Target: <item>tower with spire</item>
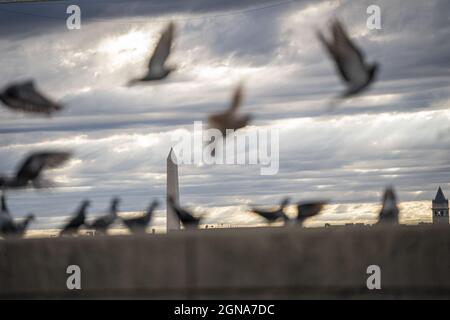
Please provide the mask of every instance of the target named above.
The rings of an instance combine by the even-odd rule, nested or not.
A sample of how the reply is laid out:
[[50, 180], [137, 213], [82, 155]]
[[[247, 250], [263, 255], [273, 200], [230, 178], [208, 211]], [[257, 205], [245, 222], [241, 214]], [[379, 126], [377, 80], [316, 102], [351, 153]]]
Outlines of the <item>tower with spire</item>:
[[432, 215], [433, 224], [437, 224], [442, 223], [449, 224], [449, 205], [448, 200], [445, 196], [440, 186], [439, 187], [437, 193], [434, 200], [432, 202]]

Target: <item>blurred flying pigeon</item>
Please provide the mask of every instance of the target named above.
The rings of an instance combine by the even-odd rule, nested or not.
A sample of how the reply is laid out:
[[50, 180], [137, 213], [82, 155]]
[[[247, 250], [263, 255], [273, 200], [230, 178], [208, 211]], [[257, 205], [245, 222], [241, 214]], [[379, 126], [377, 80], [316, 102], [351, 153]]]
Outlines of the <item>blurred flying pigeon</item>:
[[130, 80], [128, 85], [133, 85], [142, 82], [154, 81], [161, 80], [167, 77], [171, 72], [175, 70], [175, 67], [171, 66], [166, 66], [165, 63], [169, 56], [171, 51], [174, 34], [175, 25], [172, 21], [166, 28], [162, 34], [156, 47], [150, 59], [148, 67], [147, 74], [140, 78]]
[[297, 212], [298, 210], [296, 221], [297, 219], [297, 224], [302, 225], [303, 225], [304, 221], [309, 218], [315, 216], [319, 214], [323, 207], [323, 206], [327, 204], [327, 202], [323, 201], [318, 201], [314, 202], [310, 202], [298, 203], [297, 208]]
[[184, 227], [189, 228], [198, 228], [198, 226], [201, 220], [201, 218], [194, 217], [190, 212], [182, 208], [174, 201], [173, 197], [169, 196], [168, 198], [168, 202], [170, 206], [171, 206], [182, 223]]
[[277, 220], [282, 219], [285, 221], [289, 220], [289, 219], [284, 212], [285, 207], [289, 204], [289, 198], [284, 198], [280, 204], [280, 207], [276, 210], [263, 210], [252, 208], [252, 212], [253, 212], [261, 216], [266, 219], [269, 223], [275, 222]]
[[100, 217], [93, 222], [93, 223], [89, 225], [89, 228], [96, 230], [98, 232], [105, 233], [109, 226], [113, 224], [117, 218], [118, 206], [120, 202], [120, 199], [115, 197], [111, 201], [109, 212], [107, 215]]
[[132, 233], [144, 233], [151, 220], [153, 213], [155, 209], [158, 205], [159, 204], [157, 200], [154, 200], [148, 208], [145, 214], [142, 216], [134, 218], [126, 219], [122, 219], [123, 222], [128, 228]]
[[62, 229], [60, 233], [60, 236], [67, 234], [72, 235], [76, 233], [81, 226], [85, 224], [86, 213], [87, 209], [90, 205], [90, 201], [88, 200], [84, 200], [81, 204], [77, 212]]
[[62, 105], [52, 101], [41, 93], [36, 89], [33, 80], [28, 80], [26, 81], [12, 84], [5, 88], [0, 94], [0, 101], [7, 107], [15, 111], [20, 111], [30, 113], [37, 113], [49, 115], [63, 109]]
[[347, 85], [347, 89], [341, 96], [342, 99], [359, 93], [365, 89], [374, 81], [378, 68], [378, 64], [375, 63], [370, 65], [364, 61], [364, 55], [361, 50], [357, 48], [348, 36], [344, 28], [340, 22], [336, 20], [332, 24], [331, 29], [333, 40], [328, 41], [322, 33], [318, 32], [318, 37], [327, 49], [329, 53], [334, 60], [340, 75]]
[[393, 189], [390, 187], [385, 190], [383, 197], [383, 205], [381, 210], [379, 214], [379, 218], [378, 223], [397, 224], [399, 223], [399, 210], [397, 206], [397, 202], [395, 193]]
[[243, 93], [242, 85], [239, 85], [235, 91], [233, 95], [232, 102], [228, 110], [224, 111], [226, 112], [211, 115], [208, 120], [210, 128], [216, 128], [221, 132], [223, 136], [226, 136], [226, 130], [229, 129], [237, 130], [246, 126], [247, 126], [251, 118], [249, 114], [243, 115], [239, 115], [238, 110], [240, 106], [242, 101], [242, 97]]
[[34, 188], [41, 188], [51, 186], [51, 182], [42, 180], [41, 173], [46, 169], [51, 169], [59, 167], [69, 159], [72, 153], [67, 152], [58, 152], [51, 151], [47, 152], [38, 152], [30, 154], [23, 162], [17, 171], [14, 177], [4, 177], [0, 176], [0, 187], [4, 189], [13, 188], [25, 188], [31, 183]]

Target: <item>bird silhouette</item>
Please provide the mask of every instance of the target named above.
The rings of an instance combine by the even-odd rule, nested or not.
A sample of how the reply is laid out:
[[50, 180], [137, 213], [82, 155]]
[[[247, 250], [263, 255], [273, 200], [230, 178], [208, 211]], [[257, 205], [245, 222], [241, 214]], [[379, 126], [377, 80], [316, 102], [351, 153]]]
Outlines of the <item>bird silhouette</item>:
[[14, 177], [8, 177], [0, 176], [0, 185], [1, 189], [24, 188], [31, 184], [33, 187], [38, 188], [48, 187], [52, 185], [52, 181], [44, 181], [41, 177], [43, 170], [57, 168], [66, 162], [72, 154], [68, 152], [60, 152], [50, 151], [48, 152], [39, 152], [33, 153], [26, 157], [22, 164], [19, 167]]
[[117, 218], [118, 206], [120, 202], [120, 198], [114, 197], [111, 201], [109, 212], [107, 215], [100, 217], [93, 221], [93, 223], [89, 225], [89, 228], [101, 233], [106, 233], [107, 230], [109, 226], [110, 226], [114, 223]]
[[237, 130], [246, 126], [247, 126], [251, 119], [251, 116], [248, 114], [242, 115], [238, 114], [239, 108], [242, 103], [243, 89], [241, 84], [235, 89], [230, 106], [225, 112], [220, 113], [211, 115], [208, 119], [209, 125], [210, 128], [214, 128], [219, 130], [225, 138], [227, 129]]
[[128, 85], [132, 85], [144, 82], [154, 81], [161, 80], [167, 77], [170, 73], [176, 69], [174, 66], [166, 66], [165, 64], [170, 54], [172, 48], [172, 44], [174, 35], [175, 24], [171, 21], [162, 34], [156, 47], [149, 61], [147, 73], [143, 77], [130, 80]]
[[10, 212], [6, 202], [6, 197], [4, 192], [2, 192], [1, 197], [1, 213], [8, 215], [10, 215]]
[[312, 202], [308, 202], [298, 203], [297, 206], [297, 212], [296, 223], [301, 226], [302, 226], [305, 221], [306, 220], [311, 217], [318, 215], [321, 211], [324, 205], [328, 204], [327, 203], [326, 201], [314, 201]]
[[169, 196], [168, 198], [168, 202], [169, 204], [175, 212], [185, 228], [198, 228], [199, 223], [201, 222], [202, 218], [198, 218], [194, 216], [193, 215], [193, 214], [185, 209], [180, 207], [174, 200], [173, 197]]
[[123, 222], [128, 229], [133, 233], [145, 233], [146, 228], [149, 224], [151, 220], [153, 213], [155, 209], [159, 204], [157, 200], [154, 200], [150, 205], [144, 215], [139, 217], [126, 219], [122, 219]]
[[13, 220], [6, 202], [6, 197], [4, 193], [2, 193], [1, 197], [1, 201], [0, 222], [0, 233], [2, 234], [6, 234], [11, 233], [15, 231], [15, 225]]
[[76, 213], [75, 214], [62, 229], [60, 233], [60, 236], [65, 235], [73, 235], [77, 233], [79, 228], [83, 225], [85, 224], [86, 214], [87, 209], [90, 205], [90, 201], [88, 200], [84, 200], [81, 204]]
[[34, 214], [28, 214], [24, 219], [24, 220], [19, 223], [16, 223], [15, 231], [15, 235], [21, 237], [23, 236], [28, 228], [29, 224], [36, 219]]
[[370, 65], [365, 62], [364, 54], [350, 39], [341, 23], [337, 20], [332, 23], [331, 30], [333, 40], [328, 41], [322, 33], [318, 31], [318, 37], [325, 47], [334, 61], [341, 77], [344, 81], [346, 83], [347, 89], [339, 98], [345, 98], [359, 93], [368, 87], [374, 80], [379, 67], [377, 63], [371, 64]]
[[23, 221], [19, 222], [15, 222], [8, 208], [6, 201], [6, 197], [4, 193], [2, 193], [1, 198], [0, 224], [0, 234], [6, 237], [21, 237], [25, 232], [30, 222], [34, 220], [35, 216], [32, 214], [27, 215]]
[[7, 107], [14, 111], [19, 111], [29, 113], [36, 113], [50, 115], [63, 109], [62, 105], [52, 101], [37, 90], [33, 80], [28, 80], [26, 81], [12, 84], [6, 87], [0, 94], [0, 101]]
[[395, 224], [399, 224], [399, 210], [397, 204], [396, 196], [393, 187], [388, 187], [385, 191], [382, 199], [383, 203], [382, 208], [379, 214], [379, 218], [378, 223]]
[[284, 198], [280, 204], [279, 208], [275, 210], [264, 210], [253, 208], [251, 210], [252, 212], [257, 214], [261, 216], [267, 220], [270, 223], [274, 222], [280, 219], [282, 219], [285, 221], [289, 220], [284, 211], [285, 207], [289, 204], [290, 200], [289, 198]]

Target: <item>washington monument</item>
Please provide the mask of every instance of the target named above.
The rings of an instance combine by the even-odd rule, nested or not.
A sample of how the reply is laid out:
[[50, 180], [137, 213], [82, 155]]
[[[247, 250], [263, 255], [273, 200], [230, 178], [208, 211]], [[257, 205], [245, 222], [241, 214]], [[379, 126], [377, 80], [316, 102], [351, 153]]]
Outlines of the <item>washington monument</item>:
[[167, 160], [167, 169], [166, 202], [166, 232], [170, 232], [172, 230], [180, 230], [180, 222], [178, 218], [172, 208], [169, 204], [167, 200], [169, 196], [172, 196], [176, 203], [179, 203], [179, 191], [178, 172], [178, 168], [177, 159], [175, 153], [171, 147]]

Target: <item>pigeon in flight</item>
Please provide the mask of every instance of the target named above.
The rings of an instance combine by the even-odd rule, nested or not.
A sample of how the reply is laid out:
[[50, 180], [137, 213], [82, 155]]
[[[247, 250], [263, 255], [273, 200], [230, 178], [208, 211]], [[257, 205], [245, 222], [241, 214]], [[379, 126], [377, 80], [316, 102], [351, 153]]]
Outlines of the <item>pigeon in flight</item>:
[[168, 201], [169, 205], [171, 206], [182, 223], [184, 227], [189, 228], [198, 228], [198, 226], [201, 220], [201, 218], [194, 217], [190, 212], [182, 208], [174, 201], [173, 197], [169, 196]]
[[285, 221], [289, 220], [289, 219], [284, 212], [285, 207], [289, 204], [290, 201], [289, 198], [284, 198], [280, 204], [280, 207], [276, 210], [263, 210], [252, 208], [252, 212], [256, 213], [264, 218], [270, 223], [274, 222], [280, 219], [282, 219]]
[[17, 171], [14, 177], [6, 177], [0, 176], [0, 187], [4, 189], [13, 188], [25, 188], [31, 183], [33, 187], [38, 188], [47, 187], [51, 185], [51, 181], [44, 181], [41, 177], [43, 170], [57, 168], [66, 162], [72, 154], [68, 152], [60, 152], [50, 151], [48, 152], [38, 152], [30, 154], [23, 162]]
[[89, 225], [89, 228], [92, 229], [96, 230], [98, 232], [105, 233], [109, 226], [113, 224], [117, 218], [118, 206], [120, 202], [120, 198], [114, 197], [111, 201], [109, 212], [107, 215], [97, 218], [93, 223]]
[[68, 222], [62, 229], [60, 233], [60, 236], [65, 235], [67, 234], [72, 235], [76, 234], [78, 230], [81, 226], [85, 224], [86, 213], [87, 209], [90, 205], [90, 201], [88, 200], [84, 200], [81, 204], [77, 212]]
[[127, 219], [122, 219], [123, 222], [128, 229], [133, 233], [145, 233], [146, 228], [149, 224], [151, 220], [153, 213], [155, 209], [159, 204], [157, 200], [154, 200], [150, 205], [144, 215], [139, 217]]
[[26, 81], [12, 84], [5, 88], [0, 94], [0, 101], [7, 107], [14, 111], [19, 111], [29, 113], [34, 113], [45, 114], [49, 116], [54, 113], [63, 109], [62, 105], [52, 101], [37, 90], [32, 79]]
[[319, 201], [315, 202], [310, 202], [298, 203], [297, 208], [297, 212], [298, 210], [296, 221], [297, 219], [297, 224], [302, 225], [303, 225], [304, 221], [309, 218], [315, 216], [319, 214], [323, 207], [323, 206], [327, 204], [327, 202], [323, 201]]
[[333, 40], [328, 41], [322, 33], [318, 31], [318, 38], [324, 45], [335, 62], [335, 63], [340, 75], [347, 85], [347, 89], [341, 96], [342, 99], [359, 93], [368, 87], [374, 80], [379, 67], [377, 63], [367, 64], [365, 61], [363, 52], [355, 46], [348, 36], [344, 28], [340, 22], [336, 20], [332, 24], [331, 29]]
[[174, 35], [175, 24], [171, 21], [162, 34], [156, 47], [150, 59], [148, 66], [147, 74], [140, 78], [130, 80], [128, 85], [132, 85], [143, 82], [154, 81], [161, 80], [167, 77], [171, 72], [175, 70], [175, 66], [166, 66], [165, 64], [171, 52]]
[[210, 128], [217, 128], [222, 134], [225, 138], [227, 129], [237, 130], [246, 126], [247, 126], [251, 119], [251, 116], [247, 114], [245, 115], [239, 115], [238, 111], [242, 101], [243, 91], [242, 85], [239, 85], [236, 89], [233, 95], [232, 101], [229, 109], [222, 113], [214, 114], [210, 116], [208, 120]]
[[399, 223], [399, 210], [397, 206], [397, 202], [395, 193], [393, 189], [390, 187], [385, 190], [383, 197], [383, 205], [381, 210], [379, 214], [379, 218], [378, 223], [397, 224]]

